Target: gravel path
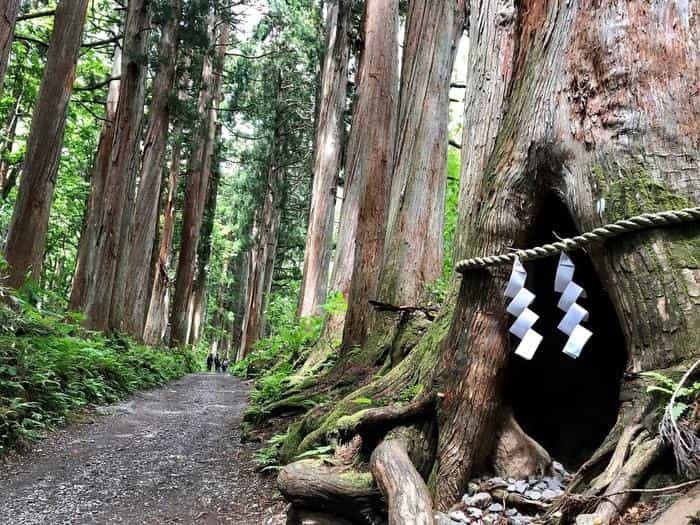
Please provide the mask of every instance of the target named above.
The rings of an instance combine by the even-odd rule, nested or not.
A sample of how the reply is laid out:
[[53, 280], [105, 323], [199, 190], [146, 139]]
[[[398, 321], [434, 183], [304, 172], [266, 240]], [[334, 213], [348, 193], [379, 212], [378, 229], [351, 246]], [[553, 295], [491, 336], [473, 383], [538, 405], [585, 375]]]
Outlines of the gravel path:
[[275, 525], [283, 523], [283, 504], [275, 497], [274, 480], [257, 474], [251, 461], [254, 446], [240, 443], [240, 422], [247, 400], [247, 387], [239, 380], [225, 374], [193, 374], [159, 389], [139, 394], [125, 402], [100, 409], [88, 422], [70, 426], [37, 443], [29, 453], [12, 457], [0, 465], [0, 524], [195, 524], [228, 524]]

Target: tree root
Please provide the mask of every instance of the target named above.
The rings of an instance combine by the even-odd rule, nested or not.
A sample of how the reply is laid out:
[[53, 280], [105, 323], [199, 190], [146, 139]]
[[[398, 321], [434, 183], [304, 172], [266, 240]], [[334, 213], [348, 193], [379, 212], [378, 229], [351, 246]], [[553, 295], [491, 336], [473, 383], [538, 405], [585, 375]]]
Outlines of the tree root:
[[382, 511], [380, 503], [380, 493], [374, 483], [371, 473], [360, 473], [346, 466], [333, 466], [324, 464], [318, 460], [301, 460], [281, 468], [277, 481], [279, 490], [295, 508], [317, 511], [346, 519], [353, 523], [372, 525], [383, 523]]
[[423, 479], [414, 466], [409, 455], [410, 441], [415, 439], [415, 431], [404, 427], [395, 430], [376, 447], [371, 457], [370, 467], [376, 481], [387, 503], [388, 509], [388, 525], [400, 525], [408, 523], [419, 525], [434, 525], [433, 507], [430, 493]]
[[538, 443], [524, 432], [516, 420], [511, 409], [507, 407], [501, 417], [501, 424], [498, 431], [492, 461], [495, 472], [499, 477], [525, 478], [531, 475], [550, 475], [552, 470], [552, 459], [546, 450]]

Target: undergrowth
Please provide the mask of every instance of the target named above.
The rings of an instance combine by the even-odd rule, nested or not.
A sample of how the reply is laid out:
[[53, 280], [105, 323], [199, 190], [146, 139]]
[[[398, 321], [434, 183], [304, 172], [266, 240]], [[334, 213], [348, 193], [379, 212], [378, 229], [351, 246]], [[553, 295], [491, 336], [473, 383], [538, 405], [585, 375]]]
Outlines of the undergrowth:
[[[288, 379], [303, 362], [304, 358], [320, 338], [323, 324], [324, 316], [305, 317], [300, 319], [296, 317], [296, 301], [290, 300], [289, 295], [272, 295], [267, 312], [268, 326], [274, 327], [274, 331], [256, 343], [255, 348], [246, 358], [236, 363], [231, 372], [237, 375], [256, 379], [250, 398], [251, 402], [247, 412], [256, 414], [255, 420], [259, 420], [265, 417], [264, 406], [284, 397], [289, 386]], [[322, 308], [327, 316], [346, 310], [346, 304], [342, 295], [338, 293], [330, 296], [326, 304]]]
[[173, 350], [155, 349], [141, 345], [121, 336], [108, 337], [82, 328], [77, 317], [71, 318], [40, 310], [26, 302], [19, 302], [16, 308], [0, 304], [0, 456], [12, 448], [19, 448], [40, 437], [57, 425], [63, 423], [73, 410], [87, 405], [113, 402], [137, 390], [155, 387], [197, 369], [198, 365], [195, 355], [190, 350]]

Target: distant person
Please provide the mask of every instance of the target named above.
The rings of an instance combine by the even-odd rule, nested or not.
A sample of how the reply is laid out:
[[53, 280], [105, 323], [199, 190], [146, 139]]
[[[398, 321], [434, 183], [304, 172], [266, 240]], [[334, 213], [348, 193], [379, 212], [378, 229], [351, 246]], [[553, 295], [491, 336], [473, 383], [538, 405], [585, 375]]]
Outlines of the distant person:
[[215, 369], [217, 373], [221, 372], [221, 361], [218, 355], [219, 354], [215, 355], [214, 360]]
[[211, 372], [213, 363], [214, 361], [214, 357], [211, 353], [207, 355], [206, 363], [207, 371], [210, 372]]
[[222, 362], [221, 366], [223, 374], [224, 373], [226, 373], [229, 365], [229, 363], [228, 359], [225, 358]]

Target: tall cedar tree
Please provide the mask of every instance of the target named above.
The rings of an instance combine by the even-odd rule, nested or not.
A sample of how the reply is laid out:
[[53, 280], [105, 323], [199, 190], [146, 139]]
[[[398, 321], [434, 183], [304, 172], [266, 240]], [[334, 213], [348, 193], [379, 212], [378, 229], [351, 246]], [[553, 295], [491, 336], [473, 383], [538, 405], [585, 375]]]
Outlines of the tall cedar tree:
[[58, 5], [54, 21], [54, 29], [49, 45], [46, 64], [38, 98], [33, 115], [19, 190], [7, 239], [5, 254], [9, 267], [8, 284], [17, 289], [23, 284], [29, 272], [34, 280], [38, 280], [44, 255], [49, 218], [60, 156], [63, 144], [68, 103], [71, 96], [88, 3], [88, 0], [63, 0]]
[[0, 0], [0, 95], [2, 92], [3, 84], [8, 65], [15, 25], [20, 4], [20, 0]]
[[171, 112], [170, 103], [174, 87], [179, 38], [179, 25], [182, 8], [182, 0], [173, 0], [170, 5], [161, 32], [159, 55], [159, 68], [153, 82], [153, 92], [149, 118], [149, 123], [144, 142], [139, 187], [134, 214], [135, 219], [130, 244], [130, 254], [127, 262], [129, 279], [126, 285], [125, 300], [129, 307], [124, 313], [125, 317], [124, 327], [127, 332], [138, 339], [142, 338], [152, 291], [151, 266], [143, 255], [152, 249], [156, 235], [163, 169]]
[[364, 43], [357, 83], [357, 98], [348, 144], [346, 173], [348, 179], [356, 179], [355, 184], [361, 187], [353, 269], [342, 346], [345, 350], [364, 344], [372, 318], [368, 302], [376, 296], [385, 237], [393, 163], [395, 136], [398, 78], [398, 0], [368, 0], [365, 7], [363, 32]]
[[230, 24], [226, 21], [217, 24], [216, 17], [210, 16], [211, 34], [215, 26], [219, 27], [214, 58], [205, 57], [202, 66], [201, 89], [198, 105], [198, 114], [202, 117], [199, 123], [188, 168], [188, 176], [186, 188], [182, 232], [175, 287], [175, 294], [172, 309], [170, 346], [180, 346], [186, 344], [189, 338], [193, 309], [193, 294], [198, 246], [209, 186], [216, 139], [217, 108], [221, 95], [222, 70], [230, 32]]
[[347, 91], [349, 51], [349, 28], [350, 8], [346, 0], [327, 1], [325, 26], [326, 36], [325, 50], [321, 75], [316, 128], [312, 196], [301, 286], [299, 294], [298, 314], [302, 316], [319, 315], [319, 307], [326, 301], [333, 236], [333, 226], [338, 178], [341, 167], [344, 139], [344, 119]]

